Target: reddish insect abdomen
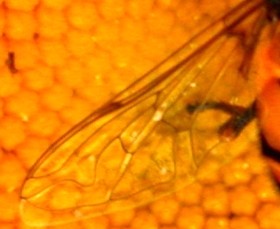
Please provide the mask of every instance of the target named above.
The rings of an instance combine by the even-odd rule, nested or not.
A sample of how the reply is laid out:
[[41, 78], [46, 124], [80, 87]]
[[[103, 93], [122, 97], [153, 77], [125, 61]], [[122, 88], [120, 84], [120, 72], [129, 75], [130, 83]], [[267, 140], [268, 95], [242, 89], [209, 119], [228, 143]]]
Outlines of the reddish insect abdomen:
[[280, 186], [280, 36], [278, 35], [273, 38], [273, 40], [262, 45], [257, 54], [258, 68], [256, 79], [257, 95], [256, 105], [257, 107], [257, 114], [262, 134], [263, 143], [263, 147], [264, 153], [268, 158], [268, 163], [271, 168], [274, 176]]

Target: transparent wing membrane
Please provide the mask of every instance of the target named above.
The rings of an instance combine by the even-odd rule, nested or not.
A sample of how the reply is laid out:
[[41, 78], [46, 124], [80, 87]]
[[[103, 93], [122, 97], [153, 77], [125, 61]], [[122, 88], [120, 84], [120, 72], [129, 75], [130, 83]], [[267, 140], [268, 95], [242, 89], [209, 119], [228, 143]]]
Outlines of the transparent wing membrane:
[[[186, 107], [199, 101], [205, 104], [208, 100], [215, 101], [224, 101], [230, 103], [242, 105], [250, 104], [254, 97], [248, 100], [247, 78], [241, 70], [246, 54], [246, 50], [252, 46], [251, 36], [252, 30], [243, 30], [248, 24], [252, 27], [258, 24], [259, 18], [263, 11], [263, 0], [243, 2], [225, 16], [193, 38], [161, 63], [113, 99], [91, 114], [54, 143], [42, 156], [30, 171], [23, 185], [21, 195], [21, 213], [24, 220], [30, 225], [39, 226], [55, 224], [60, 224], [131, 208], [148, 203], [188, 185], [196, 179], [196, 175], [202, 164], [214, 158], [211, 152], [228, 143], [222, 143], [218, 131], [219, 127], [228, 119], [228, 115], [220, 111], [212, 111], [188, 113]], [[222, 164], [231, 159], [234, 155], [224, 155], [221, 160], [215, 152], [216, 158]]]

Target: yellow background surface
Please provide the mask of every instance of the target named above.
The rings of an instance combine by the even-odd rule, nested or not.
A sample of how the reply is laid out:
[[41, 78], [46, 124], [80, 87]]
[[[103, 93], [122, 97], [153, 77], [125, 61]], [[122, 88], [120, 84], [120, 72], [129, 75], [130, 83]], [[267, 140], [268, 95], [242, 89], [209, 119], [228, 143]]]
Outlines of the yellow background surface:
[[[1, 229], [31, 228], [21, 221], [19, 214], [19, 202], [20, 188], [30, 168], [51, 143], [84, 117], [153, 67], [173, 51], [239, 2], [233, 0], [223, 4], [219, 1], [139, 0], [128, 1], [124, 0], [8, 0], [0, 1], [0, 31], [2, 35], [0, 41], [0, 107], [0, 225]], [[268, 173], [257, 143], [257, 129], [255, 123], [249, 127], [244, 138], [253, 142], [247, 150], [224, 167], [218, 169], [215, 165], [203, 168], [196, 182], [173, 194], [143, 207], [60, 226], [53, 226], [47, 228], [78, 228], [119, 229], [123, 228], [170, 229], [243, 229], [280, 229], [280, 218], [279, 197]], [[8, 60], [8, 52], [14, 52], [15, 70], [13, 72]]]

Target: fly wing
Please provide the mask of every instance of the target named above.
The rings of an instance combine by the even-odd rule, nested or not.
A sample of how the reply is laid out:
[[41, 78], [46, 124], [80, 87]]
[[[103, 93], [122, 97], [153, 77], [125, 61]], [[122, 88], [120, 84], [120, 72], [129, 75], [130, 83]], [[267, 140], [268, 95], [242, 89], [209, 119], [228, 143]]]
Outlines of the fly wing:
[[[223, 100], [230, 101], [238, 96], [241, 89], [240, 85], [245, 83], [246, 78], [241, 76], [240, 67], [243, 63], [244, 53], [244, 44], [248, 43], [249, 34], [243, 34], [236, 28], [243, 23], [255, 24], [260, 13], [262, 4], [262, 0], [256, 0], [243, 3], [195, 37], [144, 76], [106, 104], [79, 123], [50, 147], [37, 162], [29, 173], [23, 185], [21, 195], [21, 214], [26, 223], [35, 226], [40, 226], [65, 223], [131, 208], [150, 202], [181, 188], [195, 180], [197, 171], [204, 158], [217, 143], [217, 129], [225, 119], [220, 113], [213, 116], [218, 121], [210, 122], [204, 121], [195, 113], [191, 116], [186, 110], [186, 106], [197, 101], [216, 100]], [[232, 91], [237, 85], [240, 90]], [[209, 137], [213, 132], [215, 137]], [[221, 90], [215, 89], [222, 86]]]

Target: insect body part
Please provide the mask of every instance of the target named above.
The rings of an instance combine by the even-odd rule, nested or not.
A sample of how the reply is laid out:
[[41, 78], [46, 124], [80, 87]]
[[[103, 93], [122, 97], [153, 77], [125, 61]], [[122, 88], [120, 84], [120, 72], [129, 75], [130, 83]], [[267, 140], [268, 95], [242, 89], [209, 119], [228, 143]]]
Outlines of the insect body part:
[[258, 75], [256, 78], [256, 84], [258, 92], [257, 101], [258, 114], [260, 122], [260, 125], [263, 131], [265, 137], [269, 144], [276, 150], [280, 151], [280, 145], [279, 140], [280, 134], [279, 130], [280, 120], [279, 121], [280, 113], [280, 89], [279, 82], [280, 78], [279, 65], [279, 44], [280, 35], [276, 32], [273, 39], [270, 43], [264, 43], [259, 49], [259, 56], [263, 57], [257, 61], [258, 63]]
[[[26, 223], [35, 226], [43, 226], [55, 224], [61, 224], [132, 208], [148, 203], [186, 186], [194, 181], [203, 164], [216, 160], [221, 166], [239, 153], [235, 151], [224, 153], [224, 149], [231, 149], [232, 142], [221, 141], [219, 129], [228, 119], [230, 115], [218, 110], [188, 113], [185, 106], [200, 101], [202, 105], [210, 101], [235, 102], [237, 106], [247, 106], [253, 102], [254, 96], [249, 96], [247, 84], [249, 70], [248, 50], [253, 52], [256, 39], [252, 39], [263, 23], [266, 8], [263, 0], [243, 1], [234, 9], [194, 37], [153, 69], [111, 100], [92, 113], [55, 142], [41, 157], [31, 169], [22, 187], [21, 194], [21, 216]], [[209, 123], [209, 119], [214, 121]]]
[[190, 113], [196, 112], [200, 112], [211, 109], [218, 110], [220, 110], [230, 115], [230, 118], [220, 127], [219, 132], [220, 136], [223, 141], [231, 141], [235, 139], [241, 132], [255, 117], [255, 105], [253, 104], [248, 107], [243, 107], [229, 104], [221, 102], [208, 102], [202, 105], [197, 104], [195, 105], [188, 105], [186, 110]]
[[264, 154], [267, 158], [268, 163], [270, 166], [275, 179], [280, 188], [280, 129], [279, 131], [280, 123], [280, 89], [278, 80], [272, 74], [271, 80], [267, 82], [260, 93], [258, 94], [257, 101], [258, 118], [262, 133], [261, 134], [262, 146], [263, 150], [262, 150]]
[[269, 145], [274, 149], [280, 151], [280, 133], [279, 129], [280, 125], [280, 102], [279, 104], [280, 98], [280, 89], [279, 84], [277, 79], [271, 79], [265, 86], [262, 91], [258, 96], [257, 102], [259, 121], [260, 119], [260, 125], [263, 132], [265, 138]]
[[[268, 35], [270, 42], [261, 42], [257, 51], [258, 53], [256, 63], [257, 63], [256, 72], [257, 72], [255, 80], [257, 91], [256, 106], [259, 123], [261, 130], [261, 135], [263, 150], [263, 152], [266, 157], [279, 186], [280, 183], [280, 133], [279, 129], [280, 125], [280, 91], [279, 80], [280, 76], [279, 67], [279, 42], [280, 40], [279, 29], [273, 29], [273, 32], [268, 32]], [[277, 9], [279, 12], [279, 4]]]
[[[256, 85], [257, 93], [256, 102], [247, 108], [224, 103], [222, 102], [213, 102], [209, 101], [203, 105], [199, 104], [192, 105], [188, 105], [187, 111], [191, 113], [195, 111], [199, 112], [211, 109], [216, 109], [230, 114], [231, 118], [220, 127], [221, 138], [226, 139], [230, 139], [235, 138], [254, 117], [257, 116], [261, 130], [261, 138], [263, 153], [266, 156], [275, 178], [276, 182], [280, 187], [280, 133], [279, 129], [280, 125], [280, 83], [279, 58], [280, 38], [279, 31], [272, 25], [272, 31], [269, 31], [267, 35], [264, 39], [265, 41], [260, 42], [257, 52], [258, 52], [256, 63], [257, 63], [257, 75], [254, 79]], [[278, 22], [275, 21], [279, 19], [280, 5], [279, 1], [268, 1], [269, 8], [274, 8], [269, 11], [268, 17], [274, 22], [274, 25], [278, 26]]]

